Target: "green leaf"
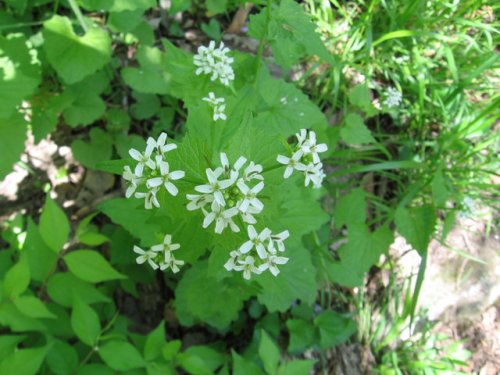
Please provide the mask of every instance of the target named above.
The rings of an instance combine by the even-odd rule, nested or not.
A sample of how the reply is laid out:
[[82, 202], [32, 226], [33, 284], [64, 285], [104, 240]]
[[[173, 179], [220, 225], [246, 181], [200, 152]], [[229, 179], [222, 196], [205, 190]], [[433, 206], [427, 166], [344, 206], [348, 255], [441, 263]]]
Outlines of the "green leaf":
[[76, 159], [85, 166], [89, 168], [95, 169], [97, 164], [103, 160], [107, 160], [111, 158], [112, 154], [112, 138], [100, 128], [93, 128], [90, 132], [90, 142], [86, 142], [79, 140], [74, 141], [71, 146], [73, 153]]
[[19, 310], [21, 312], [25, 315], [34, 318], [57, 318], [54, 314], [50, 312], [41, 300], [35, 297], [31, 296], [21, 296], [14, 299], [14, 304]]
[[25, 12], [28, 1], [29, 0], [5, 0], [5, 3], [11, 8], [18, 14], [21, 15]]
[[122, 371], [126, 371], [145, 366], [145, 361], [135, 347], [125, 341], [113, 340], [107, 342], [101, 346], [98, 353], [103, 361], [110, 367], [115, 370]]
[[2, 180], [6, 175], [12, 171], [13, 164], [19, 160], [20, 156], [24, 149], [24, 142], [26, 138], [27, 128], [27, 124], [23, 117], [20, 113], [15, 113], [9, 118], [0, 118], [0, 150], [2, 150], [2, 156], [0, 159], [0, 180]]
[[294, 360], [285, 363], [280, 366], [277, 373], [279, 375], [306, 375], [310, 374], [313, 368], [316, 361], [314, 360]]
[[136, 101], [131, 107], [130, 110], [131, 113], [134, 118], [140, 120], [148, 119], [156, 115], [160, 111], [161, 107], [161, 103], [159, 99], [156, 95], [137, 92], [133, 91], [132, 95]]
[[228, 0], [207, 0], [205, 5], [210, 15], [215, 15], [217, 14], [226, 12], [228, 4]]
[[105, 102], [101, 99], [100, 94], [108, 87], [110, 78], [104, 71], [100, 71], [95, 74], [88, 76], [77, 83], [67, 86], [61, 97], [61, 101], [66, 101], [63, 111], [64, 118], [66, 123], [73, 127], [90, 125], [104, 115], [106, 108]]
[[119, 198], [119, 199], [108, 200], [99, 205], [99, 209], [111, 219], [116, 224], [120, 225], [132, 235], [135, 237], [147, 239], [155, 238], [155, 234], [161, 230], [158, 224], [149, 220], [153, 217], [152, 212], [145, 210], [142, 203], [132, 199]]
[[280, 80], [271, 79], [266, 73], [259, 81], [259, 94], [261, 95], [265, 110], [261, 111], [254, 120], [255, 126], [264, 128], [268, 137], [273, 137], [280, 136], [286, 138], [296, 133], [301, 129], [305, 127], [305, 121], [308, 128], [313, 128], [317, 131], [326, 129], [326, 120], [324, 116], [317, 106], [312, 103], [302, 92], [293, 85]]
[[[20, 34], [11, 34], [6, 37], [0, 35], [0, 119], [12, 117], [15, 113], [17, 108], [21, 103], [23, 99], [26, 99], [35, 92], [40, 82], [41, 77], [40, 70], [40, 64], [36, 56], [35, 50], [28, 49], [25, 37]], [[8, 152], [2, 151], [2, 157]], [[0, 138], [5, 137], [0, 131]], [[0, 168], [0, 179], [2, 178]], [[6, 150], [2, 146], [1, 150]]]
[[348, 229], [348, 242], [339, 249], [340, 262], [333, 263], [328, 268], [328, 272], [331, 280], [347, 287], [353, 287], [362, 285], [365, 274], [373, 264], [377, 262], [381, 255], [387, 251], [394, 238], [392, 232], [386, 227], [381, 227], [371, 234], [365, 224], [352, 224]]
[[99, 318], [95, 311], [81, 299], [77, 296], [74, 296], [73, 307], [71, 317], [71, 325], [78, 338], [84, 343], [93, 348], [97, 343], [98, 336], [100, 335], [101, 329]]
[[114, 12], [131, 11], [138, 10], [144, 11], [150, 8], [157, 6], [157, 2], [154, 0], [115, 0], [109, 11]]
[[445, 208], [447, 200], [449, 195], [447, 187], [447, 180], [441, 168], [439, 168], [435, 173], [431, 185], [433, 201], [436, 207], [440, 207]]
[[233, 369], [232, 375], [246, 375], [250, 374], [255, 375], [263, 375], [264, 373], [255, 363], [242, 357], [233, 350], [232, 349]]
[[34, 280], [42, 282], [49, 276], [56, 266], [57, 259], [57, 255], [45, 242], [41, 236], [38, 228], [34, 223], [32, 219], [28, 217], [28, 225], [23, 250], [27, 255], [27, 259], [30, 271], [31, 277]]
[[162, 52], [158, 48], [145, 46], [141, 46], [137, 53], [137, 58], [140, 64], [140, 68], [126, 67], [122, 69], [121, 74], [125, 82], [135, 90], [139, 92], [153, 94], [168, 94], [168, 84], [171, 78], [170, 74], [165, 70], [163, 62], [164, 56]]
[[176, 299], [174, 303], [176, 308], [178, 318], [183, 325], [192, 325], [197, 320], [204, 322], [218, 329], [225, 329], [233, 321], [237, 319], [239, 310], [243, 307], [243, 302], [248, 296], [248, 292], [240, 286], [231, 284], [225, 280], [220, 281], [207, 275], [207, 261], [198, 262], [184, 274], [175, 291]]
[[263, 330], [261, 330], [261, 339], [259, 344], [258, 351], [260, 357], [264, 365], [264, 368], [268, 374], [275, 374], [281, 357], [279, 348], [266, 332]]
[[66, 272], [67, 273], [56, 273], [50, 278], [47, 284], [47, 290], [50, 297], [53, 300], [57, 303], [65, 307], [71, 307], [73, 304], [73, 296], [76, 295], [84, 302], [88, 304], [103, 302], [110, 302], [110, 299], [97, 290], [94, 286], [83, 281], [82, 281], [71, 274]]
[[79, 363], [78, 355], [74, 347], [65, 342], [61, 340], [54, 340], [53, 344], [47, 355], [47, 363], [50, 368], [51, 372], [58, 375], [64, 375], [71, 374], [75, 373]]
[[18, 343], [22, 342], [26, 337], [27, 336], [22, 335], [7, 335], [3, 334], [0, 338], [0, 358], [6, 358], [6, 356], [10, 353], [15, 351]]
[[221, 39], [222, 34], [220, 24], [215, 18], [210, 19], [209, 24], [205, 23], [201, 23], [201, 29], [210, 39], [218, 41]]
[[[47, 21], [45, 21], [43, 29], [44, 47], [49, 62], [54, 68], [60, 77], [68, 84], [76, 83], [101, 68], [109, 62], [111, 55], [111, 40], [107, 32], [96, 26], [92, 26], [84, 36], [80, 37], [75, 34], [72, 28], [70, 20], [66, 17], [55, 15]], [[74, 68], [78, 65], [78, 69]]]
[[368, 117], [375, 115], [378, 111], [373, 105], [372, 103], [370, 90], [366, 84], [361, 84], [353, 88], [349, 94], [349, 100], [352, 105], [364, 111]]
[[0, 361], [0, 374], [12, 374], [33, 375], [37, 374], [44, 360], [47, 353], [48, 347], [39, 347], [41, 348], [20, 349], [15, 351]]
[[436, 221], [436, 215], [433, 207], [429, 205], [421, 205], [423, 206], [407, 208], [403, 207], [398, 207], [395, 214], [395, 221], [398, 232], [405, 237], [409, 244], [422, 255], [427, 252], [427, 248], [434, 233]]
[[2, 303], [0, 306], [0, 325], [4, 326], [9, 327], [12, 332], [46, 331], [46, 326], [40, 320], [28, 317], [21, 313], [16, 307], [13, 303]]
[[97, 11], [108, 10], [113, 6], [114, 0], [77, 0], [78, 4], [85, 9], [91, 11]]
[[64, 260], [70, 271], [76, 276], [85, 281], [93, 283], [126, 278], [126, 277], [114, 269], [103, 256], [96, 251], [92, 250], [77, 250], [69, 253], [64, 256]]
[[308, 250], [299, 245], [290, 246], [287, 244], [285, 256], [289, 257], [288, 263], [280, 267], [281, 273], [276, 277], [267, 272], [256, 278], [257, 282], [262, 286], [262, 290], [258, 293], [258, 301], [266, 306], [270, 312], [279, 311], [286, 311], [290, 306], [292, 302], [298, 299], [306, 303], [313, 303], [316, 293], [316, 279], [315, 281], [316, 270], [312, 264]]
[[164, 320], [158, 326], [158, 327], [148, 334], [145, 344], [144, 349], [144, 357], [146, 361], [150, 361], [156, 359], [162, 355], [162, 347], [166, 344], [165, 329]]
[[313, 325], [310, 321], [302, 319], [288, 319], [286, 323], [290, 336], [290, 339], [288, 347], [288, 351], [295, 353], [299, 353], [304, 351], [314, 346], [319, 340], [317, 329]]
[[6, 297], [11, 298], [17, 297], [27, 289], [30, 282], [30, 272], [29, 267], [26, 260], [22, 259], [11, 268], [10, 268], [5, 277], [3, 284], [3, 289]]
[[47, 195], [40, 219], [39, 228], [41, 236], [45, 242], [53, 251], [57, 253], [61, 251], [68, 238], [70, 230], [70, 226], [67, 218], [65, 214], [48, 195]]
[[357, 114], [351, 113], [346, 116], [344, 122], [344, 126], [341, 128], [340, 133], [342, 140], [348, 144], [357, 145], [361, 144], [365, 144], [376, 143], [376, 141], [371, 134], [370, 130], [365, 125], [362, 117]]
[[350, 336], [356, 332], [357, 328], [356, 322], [351, 318], [333, 311], [324, 311], [314, 319], [314, 323], [316, 327], [318, 327], [320, 334], [320, 345], [322, 349], [327, 349], [347, 341]]
[[194, 345], [185, 350], [183, 353], [178, 355], [177, 358], [182, 368], [189, 373], [195, 375], [207, 375], [214, 374], [216, 369], [222, 366], [225, 361], [225, 357], [219, 352], [207, 346], [201, 345]]
[[[306, 55], [316, 55], [325, 61], [333, 64], [335, 61], [325, 47], [319, 35], [315, 32], [316, 27], [302, 6], [291, 0], [283, 0], [278, 7], [272, 8], [268, 32], [268, 39], [271, 45], [274, 56], [278, 64], [287, 69], [299, 61], [300, 58]], [[260, 39], [264, 31], [266, 25], [265, 20], [268, 9], [264, 8], [259, 15], [250, 17], [249, 34], [255, 38]]]
[[180, 340], [173, 340], [164, 345], [162, 349], [162, 353], [163, 359], [164, 359], [169, 362], [172, 361], [179, 351], [181, 347], [182, 344]]
[[78, 371], [78, 375], [116, 375], [116, 372], [107, 366], [103, 364], [99, 363], [91, 363], [93, 364], [88, 364], [84, 366]]
[[336, 203], [334, 209], [335, 227], [339, 229], [344, 225], [350, 226], [354, 224], [364, 224], [366, 219], [366, 213], [365, 192], [360, 188], [351, 190], [347, 195], [341, 197]]
[[135, 10], [133, 11], [129, 11], [113, 12], [109, 13], [107, 24], [112, 31], [115, 32], [129, 33], [133, 31], [140, 25], [144, 18], [144, 12], [141, 10]]
[[31, 128], [35, 139], [35, 143], [39, 143], [43, 139], [55, 129], [58, 123], [60, 113], [73, 103], [70, 102], [74, 99], [68, 97], [64, 94], [55, 93], [41, 92], [31, 99], [32, 110], [31, 123]]

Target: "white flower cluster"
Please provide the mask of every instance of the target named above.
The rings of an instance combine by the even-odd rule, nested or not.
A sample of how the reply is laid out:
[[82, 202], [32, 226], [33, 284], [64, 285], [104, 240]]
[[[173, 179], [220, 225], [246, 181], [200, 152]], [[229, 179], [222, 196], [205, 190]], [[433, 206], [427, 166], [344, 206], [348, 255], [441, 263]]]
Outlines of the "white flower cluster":
[[130, 166], [124, 166], [123, 177], [127, 184], [126, 197], [129, 198], [133, 195], [137, 198], [145, 200], [145, 208], [150, 210], [153, 206], [160, 207], [157, 194], [162, 185], [173, 196], [177, 195], [178, 190], [172, 181], [179, 180], [185, 176], [185, 172], [180, 170], [176, 171], [170, 171], [170, 167], [166, 157], [166, 153], [177, 148], [176, 144], [167, 144], [167, 133], [161, 133], [157, 140], [150, 137], [148, 138], [146, 148], [142, 153], [133, 148], [128, 151], [130, 155], [137, 163], [133, 171]]
[[296, 135], [298, 142], [290, 158], [279, 154], [276, 161], [287, 166], [284, 173], [284, 178], [289, 178], [294, 170], [296, 170], [304, 173], [305, 179], [305, 186], [308, 186], [312, 182], [314, 188], [320, 188], [323, 180], [325, 176], [320, 158], [318, 154], [327, 151], [328, 148], [326, 144], [317, 144], [316, 133], [311, 130], [302, 129]]
[[[224, 267], [229, 271], [238, 271], [243, 272], [243, 277], [249, 281], [252, 273], [259, 274], [268, 269], [275, 277], [280, 273], [278, 265], [283, 265], [287, 263], [289, 258], [277, 255], [279, 252], [285, 252], [284, 240], [289, 237], [289, 231], [284, 231], [278, 234], [272, 234], [271, 230], [267, 228], [258, 233], [251, 224], [247, 228], [249, 240], [244, 243], [236, 250], [231, 251], [229, 260], [225, 263]], [[250, 254], [253, 249], [257, 256]]]
[[172, 253], [180, 248], [179, 244], [172, 243], [172, 235], [166, 234], [162, 243], [150, 247], [150, 249], [146, 251], [137, 246], [134, 246], [133, 251], [139, 255], [136, 259], [137, 264], [142, 264], [146, 262], [155, 270], [159, 269], [163, 271], [169, 268], [176, 274], [179, 270], [179, 266], [183, 266], [184, 261], [175, 259], [174, 255]]
[[400, 105], [402, 101], [402, 94], [400, 91], [393, 87], [389, 87], [385, 93], [386, 97], [384, 103], [388, 108], [396, 107]]
[[209, 168], [205, 171], [209, 183], [196, 186], [195, 190], [201, 194], [188, 194], [187, 197], [190, 201], [186, 208], [191, 211], [201, 209], [204, 215], [203, 228], [207, 228], [215, 221], [215, 233], [222, 233], [224, 229], [228, 227], [234, 232], [241, 231], [234, 221], [238, 215], [246, 223], [255, 225], [256, 221], [253, 215], [260, 213], [264, 207], [263, 203], [257, 198], [257, 194], [264, 188], [263, 178], [261, 174], [262, 166], [251, 162], [243, 169], [247, 161], [242, 155], [232, 166], [229, 162], [226, 153], [220, 153], [221, 166], [213, 170]]
[[225, 99], [223, 98], [217, 98], [213, 92], [209, 92], [208, 97], [204, 97], [202, 100], [208, 102], [208, 103], [213, 109], [213, 120], [216, 121], [219, 119], [224, 120], [228, 119], [227, 118], [224, 112], [225, 110], [225, 103], [224, 105]]
[[199, 47], [193, 61], [197, 67], [196, 71], [196, 75], [205, 74], [211, 75], [211, 81], [219, 80], [224, 85], [228, 86], [230, 81], [234, 80], [235, 76], [231, 64], [233, 63], [234, 59], [226, 55], [230, 50], [229, 48], [225, 47], [223, 42], [221, 42], [218, 48], [215, 48], [215, 42], [211, 41], [208, 47], [204, 46]]

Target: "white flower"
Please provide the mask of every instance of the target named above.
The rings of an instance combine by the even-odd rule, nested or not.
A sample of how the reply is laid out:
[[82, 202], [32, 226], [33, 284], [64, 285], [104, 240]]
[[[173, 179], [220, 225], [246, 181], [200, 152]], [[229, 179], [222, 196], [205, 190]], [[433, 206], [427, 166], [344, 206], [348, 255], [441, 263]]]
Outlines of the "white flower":
[[287, 166], [284, 173], [284, 177], [285, 179], [290, 177], [294, 169], [301, 170], [305, 169], [305, 165], [300, 162], [301, 159], [303, 154], [303, 151], [299, 149], [299, 150], [294, 153], [291, 158], [282, 155], [278, 155], [277, 160], [279, 163], [287, 165]]
[[157, 151], [158, 153], [162, 155], [177, 148], [177, 144], [168, 144], [166, 143], [167, 139], [167, 133], [163, 132], [159, 135], [159, 136], [157, 140], [155, 140], [151, 137], [148, 138], [147, 143], [148, 145], [152, 145]]
[[268, 241], [270, 237], [271, 231], [269, 228], [265, 228], [261, 233], [257, 233], [255, 229], [252, 225], [249, 225], [247, 229], [248, 233], [249, 240], [240, 246], [239, 251], [243, 254], [248, 253], [254, 246], [258, 254], [261, 259], [266, 259], [267, 255], [266, 247], [264, 246], [264, 242]]
[[262, 272], [259, 268], [255, 266], [255, 258], [249, 255], [242, 261], [238, 261], [238, 263], [233, 269], [237, 271], [243, 271], [243, 277], [248, 280], [251, 278], [251, 273], [259, 274]]
[[321, 163], [317, 164], [309, 163], [303, 170], [305, 177], [305, 186], [308, 186], [310, 182], [312, 182], [314, 187], [317, 188], [321, 187], [322, 182], [325, 176], [324, 171], [323, 173], [322, 165]]
[[256, 220], [253, 215], [255, 214], [259, 214], [261, 211], [253, 206], [249, 206], [245, 212], [240, 211], [240, 215], [243, 221], [248, 224], [256, 224], [257, 221]]
[[223, 42], [221, 42], [218, 48], [215, 48], [215, 42], [211, 41], [208, 47], [202, 46], [198, 47], [197, 54], [193, 56], [193, 61], [197, 68], [195, 72], [196, 75], [205, 74], [211, 75], [210, 79], [213, 81], [219, 79], [221, 83], [227, 86], [235, 78], [233, 70], [231, 66], [234, 60], [234, 59], [226, 55], [230, 52], [229, 48], [225, 47]]
[[238, 207], [239, 211], [246, 212], [251, 205], [260, 211], [259, 212], [263, 210], [264, 206], [260, 200], [256, 196], [264, 187], [264, 183], [261, 181], [251, 189], [242, 181], [238, 181], [237, 185], [243, 195], [243, 199], [240, 203]]
[[233, 232], [239, 232], [240, 230], [238, 226], [234, 222], [232, 218], [238, 214], [238, 208], [234, 207], [225, 210], [223, 206], [219, 205], [217, 201], [213, 201], [211, 207], [212, 211], [208, 213], [209, 212], [204, 211], [205, 217], [203, 223], [203, 228], [207, 228], [215, 219], [216, 226], [215, 227], [215, 232], [220, 234], [228, 225]]
[[178, 193], [178, 189], [171, 181], [179, 180], [185, 176], [185, 172], [180, 170], [169, 172], [169, 163], [161, 160], [156, 160], [160, 170], [161, 177], [154, 177], [147, 180], [147, 184], [148, 188], [154, 188], [159, 186], [163, 184], [165, 188], [171, 195], [176, 196]]
[[263, 169], [261, 165], [259, 164], [255, 164], [252, 160], [246, 168], [245, 167], [243, 179], [246, 181], [249, 181], [253, 179], [262, 180], [263, 180], [263, 176], [259, 173], [262, 173]]
[[209, 194], [213, 194], [215, 199], [220, 206], [225, 206], [225, 202], [224, 197], [221, 190], [225, 189], [235, 182], [231, 179], [226, 179], [219, 181], [218, 180], [222, 173], [222, 168], [214, 170], [207, 168], [206, 171], [206, 175], [208, 180], [208, 184], [195, 186], [195, 190], [201, 193]]
[[402, 94], [400, 91], [393, 87], [389, 87], [386, 92], [386, 98], [384, 102], [385, 105], [390, 108], [392, 107], [396, 107], [400, 105], [402, 101]]
[[269, 245], [268, 249], [271, 254], [275, 254], [276, 252], [275, 247], [273, 246], [277, 245], [278, 251], [283, 252], [285, 251], [285, 247], [284, 242], [289, 236], [289, 232], [290, 231], [286, 230], [282, 232], [277, 234], [271, 234], [270, 239]]
[[268, 268], [273, 275], [273, 276], [277, 276], [280, 272], [277, 266], [278, 265], [283, 265], [287, 263], [289, 259], [289, 258], [277, 256], [275, 255], [270, 255], [269, 257], [265, 259], [264, 263], [263, 263], [259, 266], [259, 270], [262, 272], [266, 270]]
[[225, 263], [224, 267], [227, 271], [231, 271], [234, 270], [235, 266], [236, 266], [239, 259], [242, 255], [238, 250], [234, 250], [230, 252], [230, 256], [229, 260]]
[[206, 97], [202, 98], [202, 100], [207, 102], [212, 106], [216, 106], [225, 102], [225, 99], [223, 98], [217, 98], [213, 92], [209, 92], [208, 97]]
[[140, 183], [142, 182], [142, 178], [135, 175], [131, 170], [130, 166], [125, 166], [124, 168], [123, 175], [123, 179], [127, 181], [128, 186], [125, 194], [126, 198], [130, 198], [133, 194], [137, 188]]
[[302, 143], [301, 149], [304, 153], [305, 155], [310, 154], [311, 154], [313, 158], [313, 162], [316, 164], [321, 162], [320, 157], [319, 159], [318, 153], [326, 152], [328, 148], [326, 144], [317, 144], [316, 137], [316, 133], [313, 131], [309, 131], [309, 139], [308, 139]]
[[180, 271], [179, 266], [185, 265], [183, 264], [186, 263], [182, 260], [178, 260], [172, 255], [170, 255], [170, 257], [160, 264], [160, 268], [162, 271], [167, 269], [170, 268], [174, 274]]
[[170, 234], [166, 234], [162, 243], [160, 244], [155, 245], [151, 247], [151, 250], [157, 253], [164, 253], [164, 258], [165, 262], [168, 262], [171, 256], [171, 252], [179, 249], [181, 245], [174, 243], [172, 243], [172, 237]]
[[157, 196], [158, 188], [152, 188], [147, 192], [136, 192], [134, 196], [139, 199], [145, 198], [145, 207], [146, 209], [150, 209], [154, 206], [158, 208], [160, 207], [160, 204], [157, 198]]
[[157, 255], [154, 251], [150, 250], [146, 251], [137, 246], [133, 246], [133, 251], [139, 255], [136, 259], [137, 264], [142, 264], [146, 262], [147, 261], [150, 266], [156, 271], [159, 267], [157, 263], [155, 261]]
[[214, 107], [213, 120], [216, 121], [219, 119], [226, 121], [227, 117], [224, 112], [225, 110], [225, 105], [222, 105]]
[[192, 211], [196, 210], [197, 209], [203, 208], [205, 205], [213, 202], [213, 195], [208, 195], [206, 194], [202, 195], [194, 194], [187, 194], [186, 196], [189, 201], [190, 199], [190, 201], [187, 205], [187, 210]]
[[133, 148], [129, 150], [129, 154], [134, 160], [139, 161], [135, 168], [134, 172], [136, 176], [141, 177], [143, 173], [144, 167], [145, 165], [152, 169], [155, 169], [155, 162], [151, 158], [152, 151], [154, 150], [155, 146], [153, 143], [148, 143], [145, 152], [141, 153], [137, 150]]
[[298, 147], [300, 148], [302, 146], [305, 141], [307, 137], [307, 131], [306, 129], [302, 129], [298, 132], [300, 133], [296, 133], [296, 137], [298, 141]]

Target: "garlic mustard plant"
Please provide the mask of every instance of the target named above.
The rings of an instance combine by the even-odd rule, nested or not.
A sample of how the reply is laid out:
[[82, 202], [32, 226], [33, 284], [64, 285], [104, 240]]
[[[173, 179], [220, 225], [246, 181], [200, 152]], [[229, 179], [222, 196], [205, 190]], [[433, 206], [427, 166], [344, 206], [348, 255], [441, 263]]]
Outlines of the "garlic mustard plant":
[[146, 262], [150, 265], [153, 270], [157, 270], [159, 269], [163, 271], [170, 268], [174, 274], [175, 273], [179, 272], [180, 268], [178, 268], [184, 264], [184, 261], [175, 259], [173, 252], [179, 249], [180, 245], [172, 242], [172, 235], [166, 234], [162, 243], [151, 246], [149, 250], [144, 250], [138, 246], [134, 246], [133, 251], [139, 255], [136, 259], [137, 264], [142, 264]]
[[126, 197], [129, 198], [134, 194], [134, 198], [144, 199], [146, 209], [151, 209], [154, 207], [161, 207], [157, 195], [162, 186], [173, 196], [177, 195], [178, 189], [172, 182], [181, 179], [185, 176], [185, 172], [181, 170], [175, 171], [170, 171], [170, 167], [166, 156], [167, 152], [174, 151], [177, 147], [175, 144], [167, 143], [167, 134], [163, 132], [156, 140], [151, 137], [147, 139], [145, 152], [140, 152], [133, 148], [129, 150], [129, 154], [137, 163], [133, 171], [129, 165], [124, 167], [123, 178], [127, 183]]
[[328, 148], [325, 143], [318, 144], [315, 131], [303, 129], [295, 135], [297, 139], [297, 143], [293, 149], [293, 154], [289, 157], [282, 155], [277, 155], [277, 161], [282, 164], [286, 165], [284, 176], [285, 179], [289, 178], [295, 169], [296, 170], [303, 173], [305, 178], [304, 181], [306, 187], [311, 183], [314, 188], [320, 188], [325, 176], [319, 153], [327, 152]]
[[226, 154], [222, 152], [220, 156], [221, 165], [215, 169], [206, 169], [207, 184], [195, 186], [195, 191], [202, 194], [187, 194], [188, 204], [186, 209], [191, 210], [201, 209], [204, 215], [203, 227], [207, 228], [215, 221], [215, 233], [222, 233], [227, 226], [234, 232], [239, 232], [241, 228], [233, 221], [239, 216], [244, 223], [255, 223], [254, 214], [259, 214], [265, 206], [256, 195], [264, 188], [262, 173], [262, 167], [252, 162], [245, 168], [243, 168], [247, 161], [242, 155], [234, 164], [230, 164]]
[[230, 49], [225, 46], [223, 42], [220, 43], [219, 47], [215, 48], [215, 42], [211, 41], [207, 47], [203, 46], [199, 47], [196, 54], [193, 59], [194, 64], [197, 68], [195, 72], [198, 75], [203, 74], [210, 75], [210, 80], [212, 81], [219, 80], [223, 85], [228, 86], [230, 82], [234, 80], [235, 76], [233, 69], [231, 65], [235, 59], [226, 55], [230, 52]]
[[258, 275], [267, 270], [269, 270], [273, 276], [277, 276], [280, 271], [277, 265], [283, 265], [287, 263], [289, 258], [277, 255], [277, 249], [280, 253], [285, 251], [284, 241], [289, 237], [289, 232], [285, 231], [273, 235], [269, 228], [264, 228], [260, 233], [251, 225], [247, 226], [248, 241], [244, 242], [238, 249], [230, 252], [230, 257], [227, 261], [224, 266], [229, 271], [236, 271], [243, 272], [243, 277], [248, 280], [251, 278], [251, 274], [253, 273]]

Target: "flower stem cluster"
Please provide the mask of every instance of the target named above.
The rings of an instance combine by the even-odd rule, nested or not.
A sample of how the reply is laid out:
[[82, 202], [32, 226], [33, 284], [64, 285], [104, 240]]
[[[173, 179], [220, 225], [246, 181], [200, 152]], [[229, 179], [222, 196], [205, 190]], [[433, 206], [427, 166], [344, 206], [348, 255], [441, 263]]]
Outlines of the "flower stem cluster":
[[296, 170], [304, 173], [305, 179], [305, 186], [308, 186], [312, 182], [314, 188], [320, 188], [325, 175], [323, 171], [323, 166], [320, 158], [318, 154], [327, 151], [328, 148], [326, 144], [317, 144], [316, 133], [311, 130], [302, 129], [296, 135], [298, 143], [294, 148], [291, 156], [289, 157], [278, 154], [277, 161], [287, 166], [284, 173], [284, 178], [289, 178], [295, 169]]
[[201, 98], [203, 99], [201, 100], [208, 102], [208, 103], [213, 109], [213, 120], [216, 121], [219, 119], [224, 120], [228, 119], [227, 118], [224, 112], [225, 110], [225, 103], [224, 105], [225, 99], [223, 98], [217, 98], [213, 92], [209, 92], [208, 97]]
[[146, 262], [155, 270], [159, 269], [163, 271], [170, 268], [174, 274], [180, 271], [179, 266], [183, 266], [184, 261], [175, 259], [173, 252], [180, 248], [179, 244], [172, 243], [172, 235], [166, 234], [162, 243], [150, 247], [150, 250], [144, 250], [138, 246], [134, 246], [133, 251], [139, 255], [136, 259], [137, 264], [142, 264]]
[[278, 255], [278, 252], [285, 252], [284, 242], [289, 236], [289, 231], [284, 231], [277, 234], [272, 234], [271, 230], [267, 228], [258, 233], [251, 224], [247, 228], [249, 240], [244, 243], [236, 250], [230, 251], [230, 257], [224, 266], [229, 271], [236, 271], [243, 272], [243, 277], [248, 280], [251, 278], [251, 273], [260, 274], [268, 269], [274, 276], [278, 275], [280, 271], [277, 265], [283, 265], [287, 263], [289, 258]]
[[218, 48], [215, 48], [215, 42], [211, 41], [208, 46], [200, 46], [198, 49], [196, 54], [193, 59], [194, 65], [197, 66], [196, 75], [204, 74], [211, 75], [211, 81], [219, 80], [223, 85], [228, 86], [230, 81], [234, 80], [235, 76], [231, 65], [235, 59], [226, 55], [230, 50], [221, 42]]
[[126, 197], [129, 198], [133, 195], [137, 198], [145, 200], [145, 208], [150, 210], [153, 206], [160, 207], [157, 194], [162, 186], [173, 196], [178, 195], [178, 188], [171, 182], [185, 177], [185, 172], [180, 170], [176, 171], [170, 171], [170, 166], [166, 158], [166, 153], [177, 148], [176, 144], [167, 144], [167, 133], [161, 133], [157, 140], [150, 137], [147, 141], [146, 149], [142, 153], [133, 148], [128, 151], [130, 155], [137, 163], [133, 171], [130, 166], [124, 166], [123, 177], [127, 184]]
[[209, 168], [206, 170], [207, 184], [195, 186], [195, 190], [202, 194], [186, 194], [189, 201], [187, 209], [191, 211], [201, 209], [204, 215], [203, 227], [206, 228], [215, 222], [215, 233], [222, 233], [224, 229], [228, 227], [235, 233], [241, 230], [233, 220], [238, 216], [246, 223], [255, 224], [257, 220], [252, 216], [260, 213], [264, 207], [263, 203], [258, 199], [257, 195], [264, 187], [262, 173], [262, 166], [251, 162], [245, 167], [247, 160], [242, 155], [234, 164], [230, 164], [226, 154], [221, 152], [220, 156], [221, 166], [213, 170]]

